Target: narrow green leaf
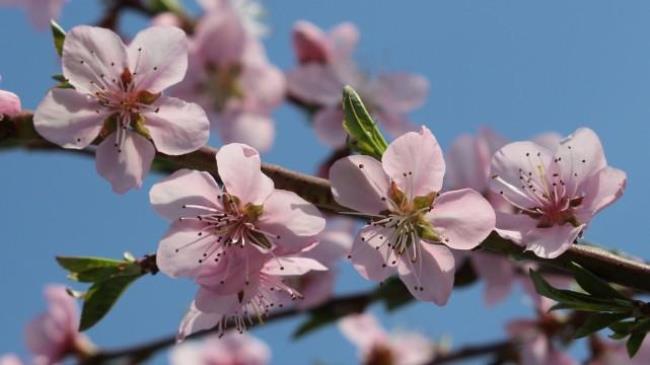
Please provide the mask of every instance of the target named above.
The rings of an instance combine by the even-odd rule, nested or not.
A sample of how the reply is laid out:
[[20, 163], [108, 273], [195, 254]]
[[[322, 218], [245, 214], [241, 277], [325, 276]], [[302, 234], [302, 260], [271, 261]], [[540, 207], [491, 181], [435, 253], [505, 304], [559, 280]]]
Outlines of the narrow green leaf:
[[99, 322], [109, 311], [129, 285], [142, 275], [131, 275], [129, 276], [118, 276], [92, 285], [86, 294], [84, 298], [79, 330], [84, 331], [90, 328]]
[[371, 156], [380, 160], [388, 145], [377, 125], [368, 112], [360, 97], [353, 88], [349, 86], [345, 86], [343, 90], [343, 101], [344, 117], [343, 126], [350, 137], [350, 148], [351, 148], [363, 154]]
[[632, 333], [627, 341], [626, 346], [629, 357], [632, 358], [635, 356], [639, 349], [642, 343], [646, 336], [646, 332], [634, 332], [636, 333]]
[[63, 44], [66, 36], [66, 32], [56, 21], [52, 20], [50, 22], [51, 30], [53, 38], [54, 46], [56, 51], [59, 56], [62, 56]]
[[98, 257], [84, 257], [62, 256], [57, 256], [56, 259], [60, 266], [69, 271], [75, 273], [82, 272], [91, 269], [111, 267], [116, 267], [124, 263], [123, 261]]
[[602, 298], [616, 298], [624, 300], [628, 299], [605, 281], [586, 269], [576, 263], [572, 263], [571, 271], [572, 271], [577, 282], [582, 289], [595, 296]]
[[627, 314], [615, 313], [595, 313], [588, 316], [586, 320], [576, 331], [573, 338], [579, 338], [584, 337], [600, 330], [607, 327], [611, 324], [619, 321], [629, 316]]

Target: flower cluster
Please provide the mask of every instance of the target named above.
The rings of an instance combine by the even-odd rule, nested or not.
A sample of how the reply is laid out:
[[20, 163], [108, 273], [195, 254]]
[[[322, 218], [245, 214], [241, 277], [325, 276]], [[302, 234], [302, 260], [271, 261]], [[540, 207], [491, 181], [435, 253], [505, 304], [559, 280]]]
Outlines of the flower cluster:
[[349, 23], [343, 23], [333, 28], [329, 33], [325, 33], [312, 23], [301, 21], [294, 25], [293, 40], [295, 52], [300, 65], [287, 73], [287, 87], [290, 96], [304, 103], [315, 106], [318, 110], [313, 119], [313, 126], [316, 134], [323, 142], [333, 147], [340, 147], [344, 144], [346, 135], [342, 126], [343, 112], [341, 108], [340, 97], [343, 86], [350, 85], [360, 93], [373, 114], [387, 131], [396, 136], [414, 128], [406, 117], [407, 113], [423, 104], [428, 92], [428, 81], [421, 76], [402, 73], [386, 73], [370, 79], [356, 66], [352, 56], [358, 42], [359, 34], [355, 26]]
[[184, 343], [177, 346], [172, 350], [170, 357], [170, 365], [263, 365], [268, 364], [271, 356], [271, 352], [268, 346], [263, 342], [258, 339], [246, 334], [236, 334], [231, 332], [221, 336], [212, 336], [205, 339], [201, 344], [189, 343]]
[[325, 220], [314, 206], [292, 192], [276, 189], [273, 182], [261, 170], [261, 162], [258, 152], [250, 146], [241, 144], [230, 144], [222, 147], [216, 155], [216, 160], [222, 187], [206, 172], [180, 170], [151, 188], [150, 197], [152, 204], [158, 213], [172, 222], [172, 226], [160, 243], [156, 260], [160, 270], [173, 277], [192, 277], [200, 286], [196, 298], [182, 323], [179, 335], [184, 336], [199, 330], [220, 325], [225, 331], [231, 320], [240, 331], [244, 329], [248, 320], [262, 316], [275, 307], [281, 308], [302, 297], [301, 293], [283, 282], [284, 277], [298, 276], [313, 270], [327, 270], [325, 266], [311, 258], [301, 255], [304, 250], [318, 243], [318, 237], [325, 226]]
[[175, 95], [198, 103], [209, 112], [211, 123], [217, 129], [224, 143], [237, 142], [245, 143], [263, 151], [271, 147], [274, 137], [274, 126], [270, 113], [283, 102], [285, 93], [285, 79], [281, 71], [267, 60], [264, 48], [258, 36], [264, 30], [254, 19], [259, 10], [259, 4], [248, 1], [211, 0], [202, 2], [207, 12], [197, 25], [189, 46], [190, 60], [188, 77], [174, 89]]

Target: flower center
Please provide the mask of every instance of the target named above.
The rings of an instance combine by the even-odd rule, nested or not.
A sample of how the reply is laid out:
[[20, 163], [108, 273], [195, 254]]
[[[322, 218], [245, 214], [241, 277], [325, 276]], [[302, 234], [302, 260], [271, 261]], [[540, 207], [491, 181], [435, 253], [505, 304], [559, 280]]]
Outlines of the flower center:
[[256, 227], [255, 223], [263, 211], [263, 207], [249, 204], [241, 206], [238, 198], [223, 192], [219, 197], [222, 203], [223, 209], [219, 209], [200, 205], [193, 205], [189, 204], [183, 205], [183, 209], [192, 209], [200, 212], [200, 214], [180, 217], [179, 221], [193, 221], [202, 223], [203, 227], [197, 233], [198, 239], [193, 241], [182, 247], [176, 249], [177, 253], [185, 248], [198, 243], [205, 243], [204, 240], [211, 240], [198, 260], [200, 264], [211, 258], [214, 262], [218, 262], [227, 249], [234, 247], [244, 247], [248, 245], [252, 245], [262, 252], [268, 252], [273, 246], [273, 241], [281, 238], [280, 236], [263, 230]]
[[208, 75], [207, 82], [196, 85], [198, 88], [211, 97], [216, 111], [221, 112], [225, 109], [229, 101], [233, 99], [244, 99], [244, 93], [239, 81], [240, 76], [242, 72], [242, 66], [238, 64], [224, 65], [218, 65], [208, 64], [206, 70]]

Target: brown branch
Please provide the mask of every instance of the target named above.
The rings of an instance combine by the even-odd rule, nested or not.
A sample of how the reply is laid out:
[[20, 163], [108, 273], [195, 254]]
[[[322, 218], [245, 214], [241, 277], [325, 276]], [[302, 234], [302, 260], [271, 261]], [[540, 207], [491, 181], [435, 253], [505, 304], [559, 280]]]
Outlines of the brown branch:
[[[620, 256], [600, 248], [578, 244], [573, 245], [562, 256], [551, 260], [538, 258], [531, 253], [527, 253], [519, 246], [492, 233], [481, 245], [481, 249], [503, 255], [513, 255], [564, 269], [572, 260], [608, 281], [650, 294], [650, 265]], [[325, 179], [292, 171], [277, 165], [263, 164], [263, 171], [273, 179], [277, 188], [293, 191], [322, 209], [335, 213], [349, 210], [336, 203], [331, 193], [329, 181]], [[0, 122], [0, 147], [24, 147], [30, 149], [59, 149], [61, 148], [44, 140], [34, 130], [29, 112]], [[163, 165], [163, 169], [170, 170], [185, 168], [203, 170], [218, 176], [215, 160], [216, 148], [205, 147], [189, 154], [178, 156], [157, 155], [156, 162]], [[68, 150], [72, 152], [90, 153], [87, 151], [76, 151]]]
[[438, 365], [447, 364], [462, 360], [490, 355], [497, 357], [506, 356], [513, 352], [515, 346], [511, 341], [505, 340], [478, 345], [468, 345], [457, 350], [442, 354], [436, 356], [433, 360], [428, 363], [428, 365]]

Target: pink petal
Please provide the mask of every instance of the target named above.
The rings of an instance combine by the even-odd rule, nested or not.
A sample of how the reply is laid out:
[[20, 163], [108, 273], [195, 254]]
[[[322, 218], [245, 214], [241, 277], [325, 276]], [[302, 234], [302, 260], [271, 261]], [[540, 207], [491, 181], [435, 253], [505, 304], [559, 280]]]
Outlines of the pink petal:
[[626, 186], [627, 180], [626, 172], [607, 166], [591, 177], [584, 182], [582, 188], [586, 193], [578, 213], [580, 222], [587, 222], [596, 214], [603, 209], [608, 206], [621, 197]]
[[607, 163], [601, 142], [595, 132], [587, 128], [580, 128], [561, 143], [554, 157], [554, 163], [553, 168], [558, 171], [565, 184], [565, 188], [569, 197], [574, 197], [582, 193], [586, 193], [581, 187], [583, 181], [588, 179], [602, 169], [607, 166]]
[[194, 151], [207, 144], [209, 136], [210, 123], [203, 109], [198, 105], [193, 103], [189, 103], [174, 97], [161, 96], [151, 107], [152, 109], [144, 113], [145, 125], [154, 143], [157, 150], [168, 155], [179, 155], [188, 153]]
[[333, 48], [334, 54], [337, 61], [349, 59], [356, 48], [360, 37], [357, 27], [353, 23], [345, 22], [334, 27], [329, 33], [329, 41]]
[[201, 287], [197, 293], [194, 301], [195, 305], [198, 310], [210, 313], [218, 313], [222, 315], [227, 314], [241, 305], [237, 296], [237, 294], [225, 295], [220, 295], [215, 293], [210, 290]]
[[392, 248], [388, 246], [390, 237], [394, 234], [394, 229], [370, 225], [364, 227], [359, 233], [354, 242], [349, 257], [354, 267], [364, 279], [375, 281], [382, 281], [394, 274], [398, 259]]
[[246, 32], [241, 21], [230, 11], [213, 11], [202, 17], [195, 30], [194, 41], [194, 45], [197, 51], [197, 55], [203, 59], [208, 63], [216, 65], [226, 65], [238, 62], [241, 58], [247, 46], [247, 42], [254, 41], [251, 37], [247, 37]]
[[342, 109], [338, 106], [333, 107], [326, 107], [322, 108], [314, 115], [313, 124], [314, 131], [319, 139], [326, 144], [332, 147], [339, 147], [344, 145], [346, 140], [346, 133], [343, 127], [343, 121], [344, 117]]
[[548, 132], [537, 135], [532, 138], [532, 143], [533, 142], [546, 148], [550, 151], [556, 151], [560, 145], [562, 141], [563, 137], [559, 134], [555, 132]]
[[267, 62], [260, 62], [258, 61], [253, 64], [249, 64], [245, 66], [239, 80], [240, 86], [243, 91], [244, 97], [244, 109], [252, 111], [264, 112], [268, 113], [283, 102], [286, 94], [286, 82], [285, 75], [275, 66]]
[[20, 98], [15, 94], [11, 92], [3, 90], [0, 90], [0, 120], [2, 119], [2, 115], [13, 116], [17, 114], [22, 110]]
[[371, 81], [370, 90], [373, 99], [381, 108], [394, 113], [406, 113], [424, 104], [428, 92], [429, 84], [427, 79], [422, 76], [403, 73], [395, 73], [391, 74], [383, 74]]
[[325, 63], [330, 57], [330, 51], [329, 40], [326, 34], [319, 28], [311, 22], [300, 20], [293, 25], [292, 37], [294, 50], [298, 59], [299, 63], [308, 63], [312, 62], [321, 63]]
[[487, 305], [491, 306], [505, 299], [512, 289], [515, 277], [515, 266], [507, 259], [494, 254], [478, 252], [473, 252], [470, 257], [474, 268], [478, 275], [485, 283], [485, 289], [484, 298]]
[[453, 255], [449, 249], [441, 245], [430, 244], [424, 241], [419, 241], [420, 249], [418, 255], [417, 262], [413, 263], [407, 255], [403, 255], [399, 261], [397, 268], [401, 280], [416, 299], [431, 302], [441, 306], [446, 304], [451, 294], [453, 288], [455, 268], [455, 261]]
[[146, 90], [152, 93], [158, 93], [183, 80], [188, 66], [188, 46], [185, 34], [180, 28], [169, 26], [152, 26], [138, 33], [129, 45], [127, 50], [130, 69], [134, 75], [134, 81], [137, 90]]
[[191, 221], [176, 221], [171, 226], [159, 243], [156, 259], [158, 268], [166, 274], [172, 277], [194, 277], [199, 273], [203, 266], [203, 254], [209, 251], [215, 240], [214, 236], [208, 235], [199, 235], [199, 233], [205, 231], [206, 224], [201, 222]]
[[42, 31], [48, 28], [52, 19], [58, 19], [60, 15], [62, 7], [66, 2], [66, 0], [51, 0], [45, 1], [33, 0], [29, 1], [20, 1], [25, 5], [31, 21], [36, 28]]
[[409, 132], [415, 132], [419, 131], [419, 127], [413, 124], [408, 118], [405, 114], [393, 113], [389, 111], [382, 109], [374, 112], [374, 116], [380, 124], [385, 131], [391, 136], [398, 137]]
[[0, 365], [22, 365], [20, 358], [19, 358], [14, 354], [6, 354], [1, 356], [0, 357]]
[[193, 301], [190, 308], [186, 313], [182, 321], [178, 331], [177, 338], [181, 340], [194, 333], [214, 327], [222, 318], [222, 314], [218, 313], [211, 313], [203, 312], [196, 308], [196, 306]]
[[288, 276], [303, 275], [311, 271], [326, 271], [329, 269], [318, 261], [314, 259], [310, 258], [295, 256], [286, 256], [284, 257], [278, 257], [277, 259], [271, 260], [266, 264], [262, 270], [263, 273], [276, 276]]
[[408, 197], [424, 196], [433, 192], [441, 191], [445, 169], [445, 164], [441, 149], [436, 139], [427, 127], [422, 126], [419, 133], [409, 132], [396, 139], [389, 145], [382, 158], [382, 164], [384, 169], [389, 176]]
[[156, 212], [167, 219], [172, 221], [182, 217], [188, 217], [206, 213], [203, 209], [185, 208], [186, 205], [194, 205], [222, 211], [221, 196], [222, 192], [212, 176], [208, 172], [181, 169], [152, 186], [149, 195], [151, 203]]
[[47, 140], [65, 148], [82, 149], [90, 145], [98, 135], [103, 125], [105, 119], [109, 117], [109, 113], [103, 108], [91, 97], [71, 89], [60, 89], [56, 88], [49, 91], [37, 108], [33, 117], [35, 130]]
[[282, 190], [275, 190], [264, 203], [263, 212], [255, 224], [261, 230], [280, 236], [276, 241], [281, 251], [287, 253], [296, 253], [316, 241], [317, 237], [325, 227], [326, 222], [316, 207], [293, 192]]
[[366, 313], [356, 314], [347, 316], [340, 320], [338, 326], [344, 336], [352, 343], [359, 348], [360, 352], [364, 353], [370, 350], [375, 345], [387, 342], [388, 336], [374, 316]]
[[392, 355], [400, 360], [402, 365], [416, 365], [429, 364], [434, 358], [437, 352], [435, 343], [434, 343], [428, 338], [418, 333], [412, 332], [401, 332], [392, 333], [390, 340], [394, 355]]
[[552, 160], [552, 155], [550, 151], [543, 147], [531, 142], [515, 142], [502, 147], [492, 158], [490, 175], [492, 177], [489, 182], [490, 189], [497, 194], [501, 195], [512, 204], [521, 208], [530, 208], [540, 205], [536, 199], [530, 196], [524, 184], [531, 184], [521, 180], [522, 175], [526, 175], [532, 180], [532, 184], [537, 186], [547, 186], [547, 176], [540, 174], [540, 171], [546, 171], [551, 173], [548, 169]]
[[327, 65], [313, 64], [304, 65], [287, 73], [287, 86], [289, 94], [305, 102], [325, 106], [339, 106], [341, 101], [342, 90], [344, 83], [338, 76], [336, 71], [331, 67]]
[[228, 194], [235, 196], [241, 201], [242, 205], [249, 203], [257, 205], [263, 204], [274, 190], [274, 185], [272, 180], [262, 173], [261, 168], [261, 162], [259, 154], [255, 149], [245, 144], [231, 143], [220, 148], [216, 155], [217, 165], [220, 177]]
[[269, 115], [252, 112], [242, 111], [237, 111], [224, 114], [218, 124], [218, 128], [222, 139], [225, 143], [242, 143], [247, 144], [256, 149], [262, 151], [268, 151], [272, 146], [275, 135], [275, 126]]
[[518, 244], [523, 244], [523, 236], [528, 232], [536, 227], [538, 223], [536, 220], [525, 214], [512, 214], [496, 211], [496, 227], [495, 231], [502, 237]]
[[459, 250], [470, 250], [479, 245], [491, 232], [495, 227], [496, 218], [494, 210], [490, 204], [482, 195], [471, 189], [464, 189], [443, 193], [434, 201], [433, 210], [427, 216], [435, 231], [439, 233], [445, 245], [451, 248]]
[[343, 257], [350, 251], [354, 238], [350, 231], [333, 229], [328, 227], [322, 233], [319, 237], [319, 243], [313, 247], [303, 252], [301, 256], [313, 258], [329, 266], [330, 264]]
[[471, 188], [481, 192], [485, 191], [487, 182], [488, 172], [484, 170], [484, 167], [490, 168], [488, 166], [482, 166], [476, 151], [477, 144], [474, 136], [468, 134], [464, 134], [455, 139], [446, 155], [447, 169], [446, 184], [450, 189]]
[[126, 135], [125, 139], [121, 146], [115, 146], [115, 132], [106, 137], [104, 141], [99, 145], [96, 151], [96, 168], [99, 174], [111, 183], [113, 191], [119, 194], [125, 193], [131, 189], [140, 187], [144, 178], [149, 171], [153, 160], [155, 156], [155, 149], [151, 142], [138, 134], [130, 131], [125, 131]]
[[[210, 256], [215, 260], [208, 265], [204, 265], [195, 277], [195, 281], [204, 288], [209, 290], [216, 295], [235, 294], [250, 287], [252, 278], [259, 276], [263, 266], [269, 259], [268, 255], [264, 255], [255, 247], [248, 245], [244, 247], [232, 250], [220, 257]], [[216, 239], [213, 235], [212, 242]]]
[[376, 214], [388, 209], [387, 195], [389, 190], [389, 180], [382, 168], [381, 163], [371, 157], [367, 156], [355, 155], [357, 156], [349, 156], [338, 160], [332, 165], [329, 172], [329, 176], [332, 186], [332, 192], [335, 199], [341, 205], [363, 213]]
[[542, 258], [553, 259], [565, 252], [573, 243], [577, 238], [580, 232], [584, 230], [585, 225], [574, 227], [568, 223], [563, 225], [555, 225], [549, 228], [537, 228], [530, 231], [522, 238], [527, 251], [531, 251], [537, 256]]
[[125, 47], [118, 35], [108, 29], [81, 25], [68, 30], [63, 47], [62, 62], [64, 75], [78, 92], [93, 94], [101, 87], [110, 90], [117, 89], [117, 84], [123, 71], [129, 66]]

